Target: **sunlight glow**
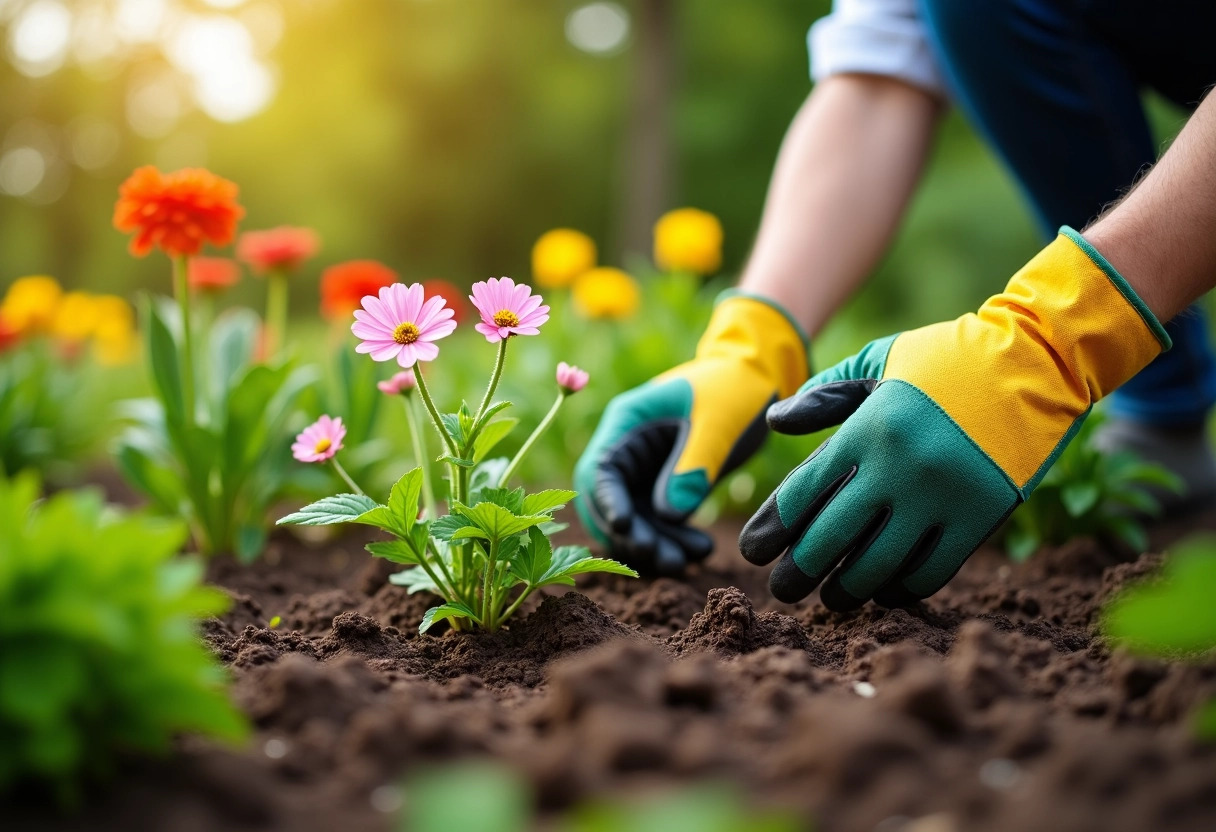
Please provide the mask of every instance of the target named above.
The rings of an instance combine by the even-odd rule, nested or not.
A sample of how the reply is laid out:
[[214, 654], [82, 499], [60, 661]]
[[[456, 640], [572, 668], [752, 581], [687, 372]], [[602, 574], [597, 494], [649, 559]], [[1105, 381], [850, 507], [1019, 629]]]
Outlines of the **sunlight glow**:
[[7, 151], [0, 158], [0, 191], [13, 196], [26, 196], [32, 193], [42, 182], [46, 174], [47, 166], [46, 160], [36, 148], [25, 146], [20, 146]]
[[192, 78], [194, 95], [200, 107], [211, 117], [221, 121], [234, 122], [249, 118], [264, 109], [274, 95], [275, 81], [269, 69], [255, 58], [253, 38], [247, 28], [234, 18], [222, 16], [190, 16], [177, 27], [167, 45], [167, 54], [173, 64]]
[[627, 10], [617, 2], [594, 2], [582, 6], [571, 12], [566, 21], [565, 30], [568, 41], [577, 48], [585, 52], [598, 55], [609, 55], [621, 51], [626, 44], [630, 31], [630, 19]]
[[24, 75], [37, 77], [52, 73], [63, 65], [72, 33], [72, 14], [59, 0], [37, 0], [22, 11], [9, 31], [9, 49], [15, 65]]

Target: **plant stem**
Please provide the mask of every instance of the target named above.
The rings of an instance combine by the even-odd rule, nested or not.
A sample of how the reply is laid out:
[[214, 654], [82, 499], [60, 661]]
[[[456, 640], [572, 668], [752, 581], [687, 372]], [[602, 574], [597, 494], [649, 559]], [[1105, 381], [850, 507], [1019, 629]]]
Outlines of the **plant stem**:
[[265, 348], [265, 360], [269, 361], [278, 357], [285, 344], [285, 335], [288, 313], [289, 280], [286, 273], [276, 269], [268, 277], [266, 321], [267, 334]]
[[533, 431], [511, 461], [498, 482], [498, 487], [504, 487], [519, 466], [523, 459], [540, 437], [548, 428], [554, 420], [561, 406], [568, 394], [564, 389], [560, 389], [557, 398], [546, 415]]
[[195, 371], [189, 297], [188, 270], [188, 256], [173, 257], [174, 287], [181, 320], [182, 334], [182, 379], [185, 419], [187, 426], [193, 426], [196, 417], [195, 406]]
[[488, 557], [483, 578], [482, 601], [482, 625], [488, 630], [493, 631], [493, 619], [492, 603], [493, 593], [491, 587], [491, 577], [493, 573], [500, 543], [496, 539], [491, 541]]
[[504, 364], [508, 341], [510, 336], [500, 341], [493, 372], [482, 401], [479, 407], [474, 421], [475, 425], [480, 422], [482, 416], [491, 402], [494, 393], [500, 380]]
[[434, 544], [433, 539], [427, 537], [427, 546], [452, 590], [452, 593], [455, 599], [471, 607], [465, 594], [457, 584], [447, 567], [443, 557]]
[[427, 410], [446, 447], [453, 457], [459, 457], [459, 453], [453, 440], [449, 435], [435, 406], [423, 377], [420, 367], [415, 367], [415, 375], [417, 386]]
[[430, 460], [426, 456], [425, 442], [413, 397], [407, 394], [403, 397], [408, 426], [411, 433], [411, 437], [416, 464], [422, 469], [422, 485], [424, 509], [424, 518], [430, 520], [436, 519], [438, 515], [431, 479]]
[[348, 486], [353, 489], [355, 493], [361, 496], [365, 496], [365, 492], [355, 483], [338, 460], [335, 455], [331, 460], [335, 469]]
[[518, 609], [524, 601], [533, 591], [534, 587], [527, 586], [520, 595], [502, 615], [498, 620], [501, 622], [507, 621]]

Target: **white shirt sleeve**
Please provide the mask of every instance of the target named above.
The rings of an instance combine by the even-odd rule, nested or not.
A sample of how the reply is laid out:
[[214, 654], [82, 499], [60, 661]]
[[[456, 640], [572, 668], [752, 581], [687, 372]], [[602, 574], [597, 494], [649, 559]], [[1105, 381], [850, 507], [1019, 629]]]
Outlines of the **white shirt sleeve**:
[[835, 74], [854, 72], [880, 75], [901, 80], [943, 98], [949, 97], [946, 82], [930, 49], [925, 22], [919, 18], [916, 0], [834, 0], [832, 13], [813, 23], [808, 35], [812, 78], [818, 81]]

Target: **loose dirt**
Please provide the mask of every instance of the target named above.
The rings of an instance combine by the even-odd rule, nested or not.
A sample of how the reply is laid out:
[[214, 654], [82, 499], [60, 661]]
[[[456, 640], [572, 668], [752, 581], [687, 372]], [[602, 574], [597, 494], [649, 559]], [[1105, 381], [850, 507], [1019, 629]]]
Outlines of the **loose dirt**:
[[235, 695], [256, 728], [252, 744], [239, 752], [188, 739], [168, 762], [132, 764], [74, 817], [53, 816], [27, 805], [0, 809], [5, 829], [194, 830], [391, 830], [395, 824], [385, 789], [419, 766], [470, 757], [496, 757], [527, 775], [546, 814], [585, 799], [711, 780], [736, 784], [754, 804], [788, 807], [825, 832], [960, 832], [964, 830], [1204, 830], [1216, 830], [1216, 748], [1195, 741], [1188, 720], [1197, 706], [1216, 694], [1216, 665], [1167, 665], [1111, 650], [1095, 632], [1099, 606], [1119, 588], [1150, 573], [1161, 559], [1149, 554], [1129, 562], [1092, 541], [1043, 552], [1026, 565], [1013, 565], [995, 551], [981, 551], [939, 595], [912, 609], [829, 614], [814, 599], [789, 607], [768, 598], [765, 571], [744, 564], [734, 545], [738, 527], [720, 526], [716, 556], [684, 581], [592, 577], [575, 592], [545, 597], [503, 633], [417, 635], [417, 623], [433, 598], [409, 595], [386, 580], [395, 567], [364, 554], [353, 536], [314, 546], [280, 535], [264, 560], [249, 568], [221, 558], [211, 563], [210, 578], [233, 595], [233, 610], [203, 627], [206, 641], [236, 677]]

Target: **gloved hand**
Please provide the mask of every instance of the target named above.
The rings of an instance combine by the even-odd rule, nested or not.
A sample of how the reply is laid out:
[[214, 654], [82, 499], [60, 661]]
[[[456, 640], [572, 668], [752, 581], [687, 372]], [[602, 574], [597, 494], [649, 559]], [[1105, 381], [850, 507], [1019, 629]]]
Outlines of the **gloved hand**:
[[612, 400], [575, 469], [576, 505], [586, 529], [622, 561], [650, 573], [676, 574], [688, 563], [703, 560], [713, 550], [710, 536], [683, 524], [721, 478], [750, 458], [766, 437], [765, 412], [772, 403], [791, 394], [808, 375], [807, 343], [787, 314], [770, 301], [732, 292], [719, 300], [693, 359]]
[[770, 576], [771, 593], [784, 602], [800, 601], [822, 582], [821, 601], [831, 610], [849, 610], [871, 598], [886, 606], [904, 605], [934, 594], [954, 575], [966, 559], [1032, 491], [1084, 420], [1092, 404], [1128, 379], [1171, 344], [1165, 330], [1122, 277], [1080, 234], [1065, 226], [1058, 237], [1013, 277], [1004, 292], [989, 299], [976, 314], [874, 341], [856, 355], [810, 378], [797, 394], [771, 407], [767, 415], [771, 428], [784, 433], [805, 434], [839, 424], [841, 429], [790, 474], [744, 527], [739, 550], [751, 563], [764, 564], [783, 554]]

